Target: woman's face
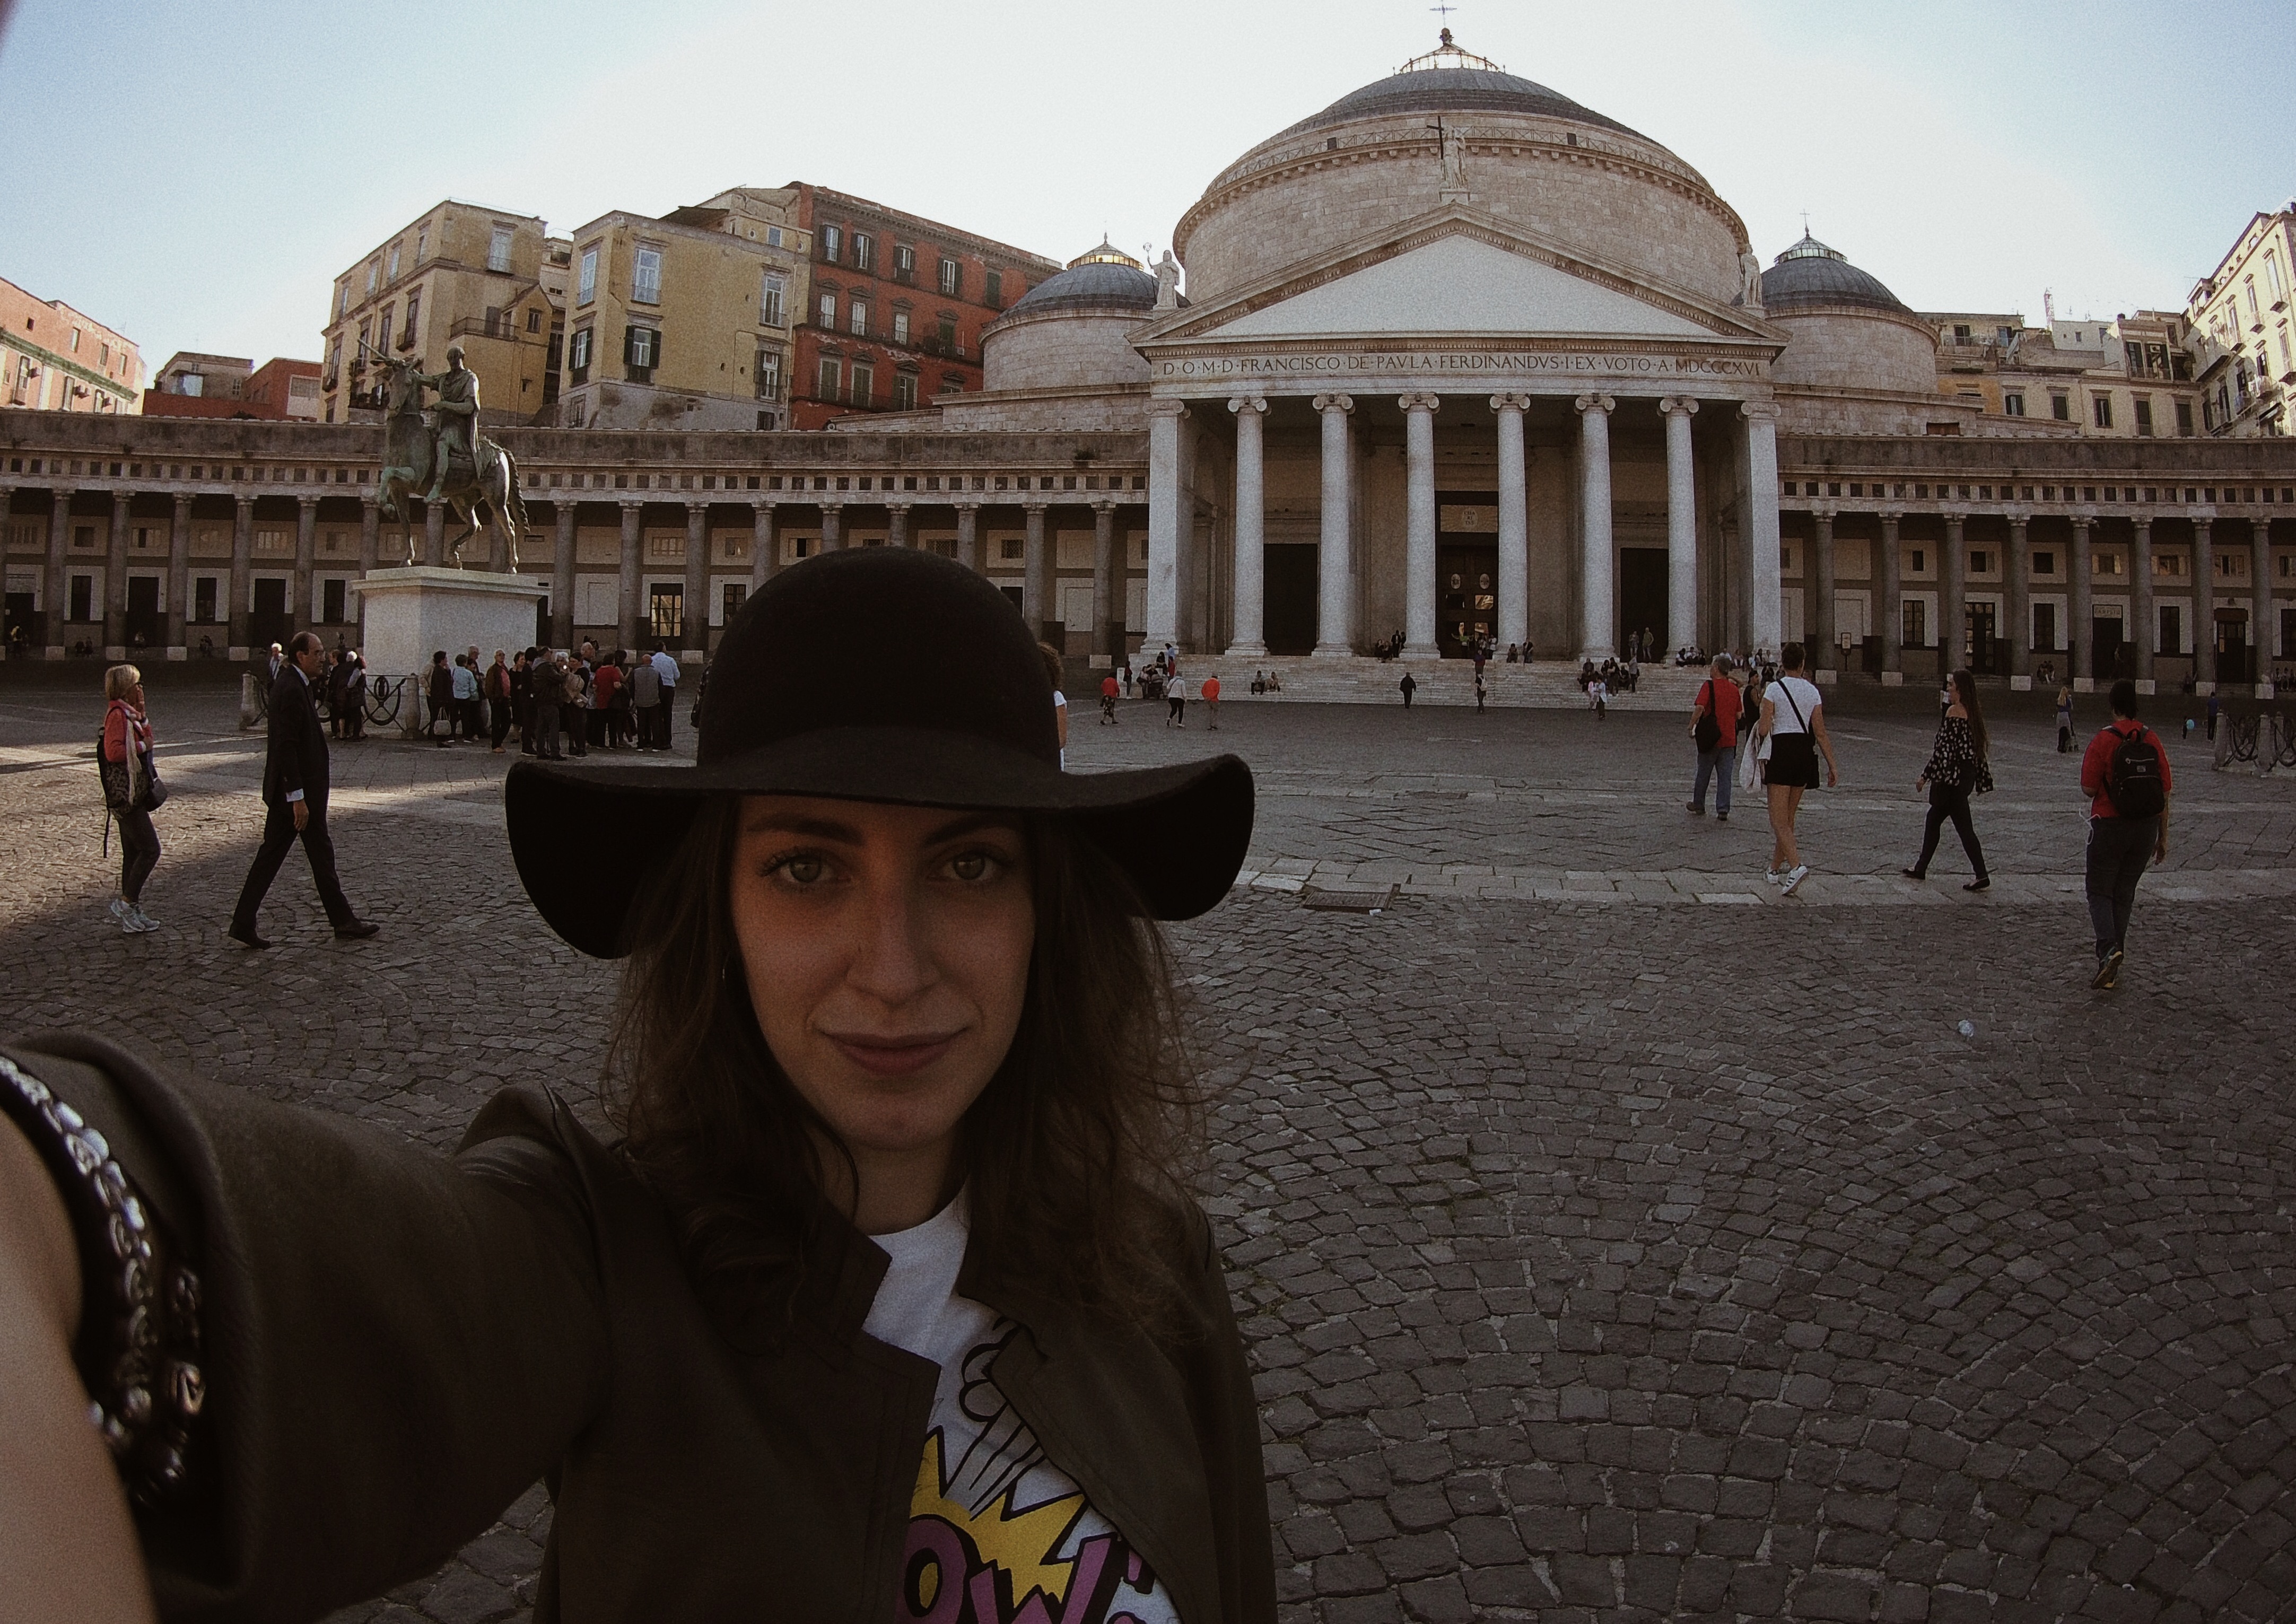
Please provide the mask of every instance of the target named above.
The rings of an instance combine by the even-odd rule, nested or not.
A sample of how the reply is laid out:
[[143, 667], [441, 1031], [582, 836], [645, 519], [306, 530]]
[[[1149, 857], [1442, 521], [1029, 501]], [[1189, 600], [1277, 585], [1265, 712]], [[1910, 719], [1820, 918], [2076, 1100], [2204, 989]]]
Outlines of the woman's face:
[[748, 986], [765, 1039], [796, 1088], [852, 1151], [867, 1183], [872, 1161], [911, 1159], [952, 1146], [955, 1128], [1008, 1053], [1023, 1009], [1036, 931], [1027, 841], [1011, 819], [991, 815], [795, 797], [749, 796], [742, 802], [731, 903]]

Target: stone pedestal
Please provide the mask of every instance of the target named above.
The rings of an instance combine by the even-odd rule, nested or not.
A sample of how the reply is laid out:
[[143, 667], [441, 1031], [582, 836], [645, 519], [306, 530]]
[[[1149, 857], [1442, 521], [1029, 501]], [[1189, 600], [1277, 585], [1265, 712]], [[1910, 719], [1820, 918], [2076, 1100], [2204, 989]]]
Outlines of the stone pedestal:
[[536, 642], [537, 606], [550, 593], [546, 578], [435, 567], [420, 566], [374, 570], [349, 586], [360, 600], [365, 634], [362, 647], [369, 672], [391, 677], [428, 670], [434, 652], [444, 649], [452, 657], [477, 644], [482, 669], [497, 648], [513, 655]]
[[2033, 678], [2029, 675], [2022, 676], [2012, 676], [2010, 679], [2010, 686], [2013, 692], [2030, 692], [2033, 686]]

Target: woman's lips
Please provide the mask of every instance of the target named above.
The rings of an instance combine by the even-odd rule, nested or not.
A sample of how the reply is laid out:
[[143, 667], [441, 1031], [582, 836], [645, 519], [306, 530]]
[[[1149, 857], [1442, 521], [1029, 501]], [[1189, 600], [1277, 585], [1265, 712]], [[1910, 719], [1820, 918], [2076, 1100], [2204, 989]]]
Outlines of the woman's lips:
[[880, 1076], [894, 1077], [910, 1075], [937, 1062], [955, 1046], [958, 1034], [904, 1038], [887, 1038], [864, 1034], [829, 1035], [830, 1041], [848, 1058], [865, 1070]]

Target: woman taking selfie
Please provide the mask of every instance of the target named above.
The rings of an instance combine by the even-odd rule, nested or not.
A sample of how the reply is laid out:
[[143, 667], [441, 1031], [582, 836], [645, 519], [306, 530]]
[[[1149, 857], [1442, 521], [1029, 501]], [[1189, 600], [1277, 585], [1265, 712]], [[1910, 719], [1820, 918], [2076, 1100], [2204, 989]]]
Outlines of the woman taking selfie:
[[[992, 585], [932, 554], [890, 548], [832, 553], [786, 570], [750, 599], [718, 648], [693, 768], [514, 767], [504, 796], [518, 870], [544, 920], [583, 952], [627, 959], [608, 1063], [609, 1144], [544, 1092], [507, 1088], [480, 1112], [452, 1161], [352, 1122], [160, 1074], [92, 1038], [11, 1046], [0, 1084], [0, 1324], [18, 1375], [0, 1387], [0, 1617], [149, 1618], [308, 1619], [428, 1571], [545, 1473], [556, 1506], [534, 1608], [537, 1620], [891, 1620], [1004, 1616], [1038, 1589], [1061, 1620], [1272, 1620], [1275, 1605], [1256, 1407], [1212, 1234], [1185, 1187], [1201, 1131], [1157, 920], [1195, 916], [1226, 895], [1250, 835], [1251, 778], [1234, 758], [1117, 774], [1062, 775], [1044, 667], [1022, 623]], [[873, 653], [890, 639], [973, 680], [923, 692]]]

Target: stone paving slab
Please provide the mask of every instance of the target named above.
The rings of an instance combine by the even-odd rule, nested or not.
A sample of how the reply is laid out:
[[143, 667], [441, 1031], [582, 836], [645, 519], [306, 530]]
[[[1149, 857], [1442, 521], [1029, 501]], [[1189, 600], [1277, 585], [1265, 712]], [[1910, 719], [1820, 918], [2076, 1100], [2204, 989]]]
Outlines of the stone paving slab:
[[[1768, 838], [1752, 808], [1722, 826], [1685, 814], [1687, 748], [1669, 719], [1522, 711], [1497, 720], [1291, 706], [1225, 718], [1219, 734], [1078, 726], [1070, 762], [1086, 770], [1239, 749], [1264, 790], [1248, 879], [1220, 908], [1171, 932], [1198, 1049], [1218, 1096], [1208, 1189], [1260, 1393], [1284, 1624], [1370, 1620], [2281, 1619], [2296, 1608], [2296, 1137], [2286, 995], [2296, 958], [2296, 783], [2207, 772], [2204, 743], [2172, 745], [2180, 783], [2171, 863], [2144, 882], [2121, 991], [2087, 992], [2078, 808], [2051, 734], [2030, 718], [1997, 723], [1999, 793], [1979, 802], [1996, 888], [1968, 897], [1951, 836], [1926, 889], [1895, 878], [1920, 828], [1912, 787], [1930, 726], [1917, 712], [1837, 720], [1849, 787], [1809, 801], [1806, 841], [1820, 872], [1783, 902], [1759, 879]], [[446, 1146], [503, 1082], [548, 1082], [588, 1110], [613, 975], [554, 941], [521, 896], [500, 832], [500, 757], [388, 742], [339, 749], [334, 818], [346, 886], [385, 932], [369, 944], [335, 944], [292, 857], [265, 914], [272, 955], [231, 949], [219, 931], [259, 827], [258, 745], [200, 695], [170, 696], [158, 718], [172, 783], [149, 938], [109, 927], [88, 739], [100, 706], [0, 688], [0, 1025], [90, 1024], [173, 1063]], [[522, 1617], [549, 1512], [534, 1492], [438, 1573], [340, 1616], [405, 1624]], [[1307, 909], [1299, 891], [1396, 884], [1378, 915]]]

